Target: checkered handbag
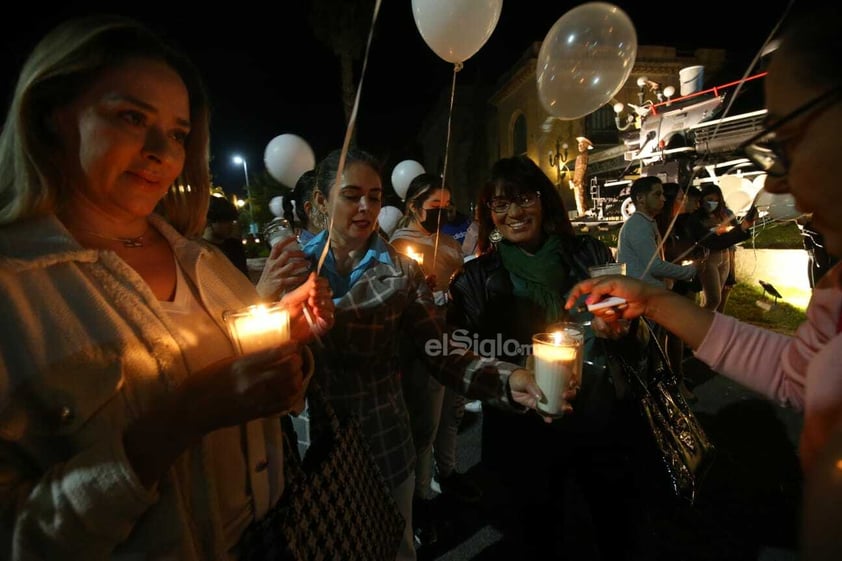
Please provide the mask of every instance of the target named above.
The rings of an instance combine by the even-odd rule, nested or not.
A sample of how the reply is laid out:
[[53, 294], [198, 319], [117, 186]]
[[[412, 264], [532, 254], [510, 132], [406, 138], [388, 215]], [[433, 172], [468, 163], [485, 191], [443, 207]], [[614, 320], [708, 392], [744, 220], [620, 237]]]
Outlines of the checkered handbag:
[[242, 561], [319, 561], [326, 560], [382, 561], [395, 559], [405, 523], [386, 481], [374, 460], [358, 419], [353, 416], [341, 423], [329, 402], [315, 383], [311, 382], [308, 392], [308, 401], [321, 403], [329, 419], [330, 431], [319, 435], [310, 445], [302, 461], [298, 460], [294, 439], [284, 437], [286, 489], [280, 501], [263, 519], [252, 524], [246, 531], [238, 547], [238, 558]]

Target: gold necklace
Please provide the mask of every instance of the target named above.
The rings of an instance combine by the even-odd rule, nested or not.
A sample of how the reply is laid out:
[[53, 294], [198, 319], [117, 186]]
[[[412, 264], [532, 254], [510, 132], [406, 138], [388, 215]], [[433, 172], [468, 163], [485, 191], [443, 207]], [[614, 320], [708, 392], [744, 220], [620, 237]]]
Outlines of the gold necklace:
[[125, 248], [139, 248], [144, 247], [144, 238], [150, 229], [148, 225], [143, 234], [136, 237], [115, 237], [103, 235], [91, 230], [80, 230], [80, 231], [102, 239], [121, 242]]

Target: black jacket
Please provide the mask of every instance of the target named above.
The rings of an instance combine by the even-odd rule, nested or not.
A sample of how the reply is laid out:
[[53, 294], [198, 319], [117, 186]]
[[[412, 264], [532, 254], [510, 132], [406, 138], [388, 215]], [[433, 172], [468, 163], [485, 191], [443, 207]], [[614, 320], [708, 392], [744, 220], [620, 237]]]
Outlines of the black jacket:
[[697, 244], [711, 251], [719, 251], [724, 250], [751, 237], [751, 230], [743, 230], [734, 219], [730, 222], [734, 227], [726, 233], [720, 234], [711, 231], [709, 226], [707, 225], [708, 217], [704, 210], [701, 209], [689, 214], [686, 220], [686, 230], [695, 242]]
[[[544, 331], [547, 327], [544, 310], [532, 302], [514, 295], [511, 276], [498, 252], [492, 251], [466, 263], [461, 271], [454, 276], [450, 285], [450, 302], [447, 314], [450, 330], [467, 330], [474, 341], [479, 343], [480, 355], [489, 348], [500, 350], [499, 345], [490, 344], [483, 350], [483, 342], [514, 339], [521, 344], [530, 345], [532, 334]], [[613, 405], [619, 394], [624, 395], [626, 386], [621, 381], [615, 389], [613, 369], [607, 368], [605, 346], [612, 342], [596, 338], [588, 327], [586, 331], [585, 366], [580, 392], [574, 404], [575, 414], [553, 423], [553, 427], [574, 430], [600, 429], [612, 414]], [[580, 235], [562, 246], [561, 254], [562, 262], [568, 272], [567, 285], [559, 288], [565, 298], [575, 283], [589, 277], [588, 267], [615, 261], [610, 249], [602, 242], [590, 236]], [[524, 364], [527, 356], [516, 357], [498, 352], [496, 358]], [[570, 320], [583, 322], [591, 319], [591, 313], [571, 313]], [[543, 422], [534, 415], [536, 423]]]

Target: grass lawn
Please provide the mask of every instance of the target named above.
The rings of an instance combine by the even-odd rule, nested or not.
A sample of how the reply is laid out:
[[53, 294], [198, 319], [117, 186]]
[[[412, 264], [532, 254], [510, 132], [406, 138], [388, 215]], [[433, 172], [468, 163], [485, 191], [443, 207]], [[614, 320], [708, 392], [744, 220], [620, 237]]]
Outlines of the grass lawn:
[[[739, 282], [731, 292], [725, 309], [725, 313], [752, 324], [790, 335], [794, 333], [796, 328], [805, 321], [806, 317], [804, 310], [780, 300], [775, 304], [773, 299], [767, 295], [763, 297], [762, 287]], [[773, 304], [771, 309], [767, 310], [757, 305], [758, 300], [768, 304]]]
[[[802, 289], [777, 286], [781, 291], [783, 298], [767, 310], [758, 306], [757, 301], [773, 305], [774, 299], [764, 294], [762, 288], [752, 276], [738, 274], [738, 283], [731, 292], [725, 311], [728, 314], [750, 323], [791, 335], [806, 318], [803, 308], [789, 304], [788, 301], [805, 302], [809, 299], [809, 288], [804, 295]], [[803, 249], [802, 239], [798, 225], [794, 221], [765, 223], [761, 221], [756, 225], [753, 238], [741, 244], [746, 250], [761, 249]], [[620, 222], [606, 226], [592, 225], [578, 229], [580, 232], [589, 234], [600, 239], [612, 248], [616, 248]]]

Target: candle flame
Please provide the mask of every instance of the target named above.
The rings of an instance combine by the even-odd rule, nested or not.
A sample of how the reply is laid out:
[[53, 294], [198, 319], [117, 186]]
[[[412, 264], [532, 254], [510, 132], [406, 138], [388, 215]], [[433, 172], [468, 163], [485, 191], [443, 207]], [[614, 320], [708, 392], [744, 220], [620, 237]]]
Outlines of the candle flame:
[[264, 304], [258, 304], [250, 307], [250, 313], [255, 316], [266, 316], [269, 312], [267, 308]]
[[406, 250], [406, 255], [417, 262], [419, 265], [423, 265], [423, 254], [415, 252], [411, 246], [408, 246]]
[[565, 343], [565, 338], [564, 334], [560, 331], [556, 331], [551, 334], [552, 342], [555, 345], [561, 345], [564, 341]]

